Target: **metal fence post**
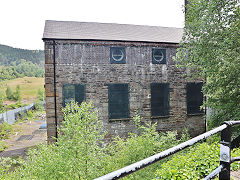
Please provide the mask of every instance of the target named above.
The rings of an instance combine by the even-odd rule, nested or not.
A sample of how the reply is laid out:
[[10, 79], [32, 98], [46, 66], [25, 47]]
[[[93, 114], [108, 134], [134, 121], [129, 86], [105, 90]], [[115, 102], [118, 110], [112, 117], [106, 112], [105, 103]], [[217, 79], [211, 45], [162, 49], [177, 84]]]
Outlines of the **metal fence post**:
[[223, 165], [224, 169], [219, 173], [219, 180], [230, 180], [230, 167], [231, 153], [230, 149], [231, 145], [231, 124], [230, 124], [227, 122], [223, 123], [227, 125], [227, 128], [222, 131], [221, 134], [220, 151], [220, 165]]

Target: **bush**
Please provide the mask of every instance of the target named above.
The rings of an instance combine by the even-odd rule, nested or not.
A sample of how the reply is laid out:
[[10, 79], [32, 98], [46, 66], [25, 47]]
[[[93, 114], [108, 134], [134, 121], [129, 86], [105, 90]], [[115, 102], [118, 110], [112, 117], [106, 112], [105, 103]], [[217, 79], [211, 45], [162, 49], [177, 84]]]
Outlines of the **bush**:
[[16, 179], [91, 179], [100, 175], [99, 167], [101, 167], [101, 163], [103, 159], [103, 150], [100, 143], [103, 138], [103, 134], [101, 132], [101, 122], [97, 119], [97, 114], [94, 110], [92, 104], [83, 103], [80, 107], [76, 103], [71, 103], [66, 106], [63, 111], [64, 115], [64, 120], [61, 128], [61, 132], [58, 133], [58, 140], [56, 144], [46, 145], [39, 145], [37, 149], [33, 149], [29, 151], [28, 161], [25, 162], [22, 167], [18, 168], [15, 173], [10, 174]]
[[[219, 161], [219, 157], [220, 151], [219, 143], [216, 142], [212, 144], [204, 143], [199, 144], [191, 148], [186, 154], [182, 154], [174, 156], [172, 159], [165, 163], [156, 171], [156, 175], [155, 178], [158, 179], [164, 179], [168, 180], [173, 179], [202, 179], [218, 167], [220, 163]], [[232, 170], [236, 170], [240, 168], [240, 167], [239, 163], [232, 163], [231, 166]], [[236, 149], [232, 151], [232, 156], [239, 156], [240, 154], [240, 149]]]
[[34, 102], [34, 104], [35, 110], [39, 111], [43, 111], [44, 110], [43, 103], [44, 102], [38, 100]]
[[[172, 147], [178, 144], [183, 141], [187, 140], [189, 136], [183, 133], [183, 139], [177, 140], [176, 135], [177, 137], [177, 132], [171, 132], [163, 133], [159, 134], [156, 130], [156, 124], [151, 124], [140, 125], [141, 119], [139, 115], [136, 115], [134, 118], [137, 130], [135, 133], [131, 133], [129, 138], [125, 140], [118, 137], [110, 144], [106, 148], [110, 155], [108, 158], [109, 160], [105, 162], [104, 168], [105, 170], [104, 174], [108, 173], [126, 166], [141, 160]], [[167, 161], [167, 157], [166, 159], [158, 162], [142, 170], [132, 174], [126, 177], [125, 179], [146, 179], [146, 177], [150, 179], [154, 178], [154, 172], [160, 167], [162, 163]]]
[[[175, 145], [184, 140], [176, 140], [177, 132], [170, 132], [161, 135], [156, 132], [156, 125], [152, 124], [140, 125], [140, 116], [136, 115], [135, 119], [136, 128], [136, 132], [130, 134], [128, 139], [124, 139], [117, 137], [111, 142], [105, 146], [101, 143], [105, 134], [102, 131], [102, 123], [98, 120], [97, 113], [90, 102], [89, 104], [83, 102], [80, 107], [74, 103], [69, 104], [63, 109], [64, 119], [61, 129], [61, 133], [58, 133], [58, 140], [55, 144], [45, 145], [41, 145], [37, 148], [29, 151], [28, 161], [25, 162], [22, 167], [18, 168], [15, 172], [8, 175], [18, 179], [93, 179], [145, 158]], [[160, 162], [149, 167], [132, 175], [127, 177], [127, 179], [145, 179], [146, 177], [153, 178], [157, 168], [159, 168], [162, 162]]]
[[21, 86], [17, 85], [15, 93], [14, 91], [13, 93], [11, 89], [8, 85], [6, 91], [6, 96], [8, 100], [11, 100], [20, 102], [22, 98], [21, 97], [20, 87]]
[[[177, 132], [169, 132], [160, 134], [156, 132], [156, 124], [149, 124], [141, 125], [141, 119], [139, 115], [134, 116], [135, 126], [135, 131], [129, 134], [129, 137], [125, 139], [117, 137], [112, 141], [104, 145], [102, 142], [105, 133], [102, 132], [102, 123], [98, 120], [97, 113], [91, 103], [82, 102], [81, 106], [72, 102], [63, 109], [64, 120], [61, 127], [61, 132], [58, 132], [58, 139], [56, 143], [47, 145], [47, 144], [40, 145], [35, 149], [29, 150], [27, 161], [14, 171], [3, 176], [6, 179], [93, 179], [141, 160], [169, 148], [187, 140], [190, 137], [185, 133], [180, 140], [176, 140]], [[159, 179], [198, 179], [203, 177], [219, 166], [219, 146], [216, 142], [210, 145], [207, 143], [203, 143], [194, 146], [175, 155], [165, 159], [133, 174], [124, 178], [127, 179], [150, 179], [154, 178]], [[240, 149], [234, 149], [233, 156], [240, 156]], [[231, 167], [235, 170], [239, 168], [239, 163], [234, 163]]]
[[20, 87], [21, 86], [17, 85], [16, 90], [13, 94], [13, 99], [19, 102], [22, 100], [20, 89]]
[[3, 103], [5, 98], [3, 93], [1, 91], [0, 93], [0, 113], [3, 113], [5, 110]]
[[16, 104], [11, 104], [5, 107], [5, 108], [10, 109], [16, 109], [24, 106], [27, 104], [23, 104], [19, 102], [14, 103]]
[[8, 148], [8, 146], [6, 142], [5, 141], [1, 141], [0, 139], [0, 152], [1, 152]]
[[15, 158], [5, 157], [0, 157], [0, 179], [7, 179], [9, 178], [5, 178], [7, 173], [8, 173], [12, 170], [14, 170], [12, 169], [19, 166], [23, 163], [23, 159], [19, 158], [20, 157]]
[[6, 139], [9, 138], [10, 134], [11, 135], [13, 131], [12, 125], [8, 125], [10, 124], [4, 122], [3, 124], [0, 124], [0, 140]]
[[10, 87], [8, 85], [6, 91], [6, 96], [8, 100], [11, 100], [13, 97], [13, 93]]
[[38, 98], [39, 101], [43, 101], [45, 98], [45, 91], [46, 90], [42, 89], [39, 88], [37, 93], [38, 97]]

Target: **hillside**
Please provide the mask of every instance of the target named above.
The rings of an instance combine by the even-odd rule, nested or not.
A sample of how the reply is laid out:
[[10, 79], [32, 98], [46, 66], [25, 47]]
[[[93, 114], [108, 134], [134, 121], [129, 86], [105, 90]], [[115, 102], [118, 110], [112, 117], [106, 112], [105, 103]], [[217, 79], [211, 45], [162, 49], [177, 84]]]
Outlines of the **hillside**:
[[31, 61], [32, 63], [42, 65], [44, 62], [44, 51], [40, 50], [30, 50], [15, 48], [9, 46], [3, 45], [0, 44], [0, 65], [4, 65], [6, 66], [11, 65], [12, 62], [23, 59], [27, 61]]
[[15, 48], [9, 46], [3, 45], [0, 44], [0, 80], [7, 80], [24, 77], [26, 76], [29, 77], [44, 77], [44, 66], [43, 68], [44, 60], [44, 51], [40, 50], [30, 50]]

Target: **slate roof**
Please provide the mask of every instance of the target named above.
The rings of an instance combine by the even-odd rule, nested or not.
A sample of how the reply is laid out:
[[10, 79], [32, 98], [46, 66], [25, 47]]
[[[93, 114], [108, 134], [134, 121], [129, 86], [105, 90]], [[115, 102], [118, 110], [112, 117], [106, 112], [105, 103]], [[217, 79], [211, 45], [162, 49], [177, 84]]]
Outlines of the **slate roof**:
[[104, 40], [125, 41], [129, 41], [152, 42], [176, 43], [180, 42], [183, 32], [182, 28], [167, 27], [153, 26], [138, 25], [120, 24], [107, 23], [85, 22], [61, 21], [46, 20], [45, 27], [43, 36], [43, 40], [48, 39], [53, 39], [76, 40]]

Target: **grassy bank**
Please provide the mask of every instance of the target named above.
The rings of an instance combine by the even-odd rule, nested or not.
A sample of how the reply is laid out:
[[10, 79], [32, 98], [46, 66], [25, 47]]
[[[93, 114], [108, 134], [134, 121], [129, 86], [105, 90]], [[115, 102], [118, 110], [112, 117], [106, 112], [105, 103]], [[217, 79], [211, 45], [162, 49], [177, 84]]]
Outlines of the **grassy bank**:
[[[14, 92], [18, 84], [20, 87], [22, 102], [28, 104], [28, 103], [32, 103], [37, 97], [37, 93], [39, 89], [43, 90], [44, 88], [44, 78], [30, 77], [22, 77], [24, 78], [19, 78], [11, 80], [3, 81], [0, 84], [0, 91], [5, 92], [8, 85]], [[6, 103], [8, 103], [7, 101]]]

